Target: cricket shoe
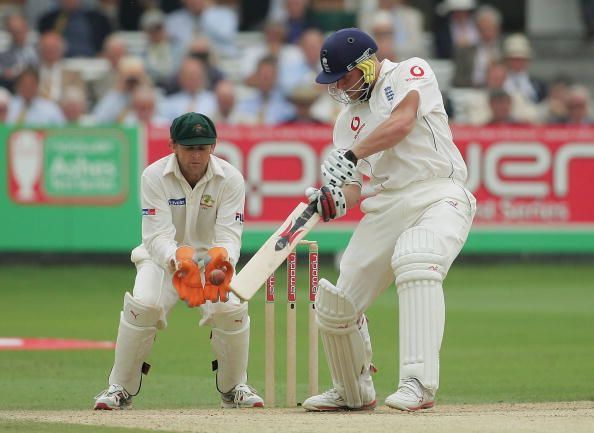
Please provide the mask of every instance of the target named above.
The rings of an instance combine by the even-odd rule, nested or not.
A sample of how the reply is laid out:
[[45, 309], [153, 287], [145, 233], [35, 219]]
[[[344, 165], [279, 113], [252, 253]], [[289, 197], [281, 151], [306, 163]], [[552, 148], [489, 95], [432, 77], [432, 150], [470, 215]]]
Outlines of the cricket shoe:
[[339, 395], [335, 388], [332, 388], [321, 394], [310, 397], [302, 403], [302, 407], [308, 411], [334, 411], [357, 410], [373, 410], [377, 404], [375, 399], [359, 408], [353, 408], [348, 406], [346, 401]]
[[103, 391], [95, 397], [95, 401], [94, 410], [115, 410], [130, 409], [132, 406], [132, 397], [121, 385], [111, 384], [108, 389]]
[[385, 401], [386, 406], [404, 411], [414, 411], [431, 408], [434, 406], [435, 396], [434, 392], [426, 388], [416, 379], [412, 378], [403, 380], [402, 385], [398, 388], [396, 392], [387, 397]]
[[221, 408], [243, 408], [264, 407], [264, 400], [257, 394], [255, 389], [246, 384], [238, 384], [230, 391], [226, 393], [221, 393]]

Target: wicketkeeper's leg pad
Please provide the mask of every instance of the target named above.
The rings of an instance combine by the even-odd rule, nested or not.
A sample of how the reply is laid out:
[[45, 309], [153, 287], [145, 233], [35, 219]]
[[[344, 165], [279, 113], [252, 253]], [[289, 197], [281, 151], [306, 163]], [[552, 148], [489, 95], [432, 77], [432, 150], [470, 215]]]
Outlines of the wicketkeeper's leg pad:
[[142, 366], [151, 351], [159, 323], [163, 313], [161, 308], [145, 305], [126, 293], [124, 299], [124, 307], [121, 313], [115, 352], [115, 361], [109, 379], [109, 384], [118, 384], [124, 387], [129, 394], [135, 395], [140, 391]]
[[400, 380], [416, 377], [426, 388], [436, 391], [439, 385], [439, 353], [445, 325], [445, 306], [442, 282], [447, 271], [447, 259], [440, 249], [438, 235], [428, 228], [418, 226], [405, 231], [398, 239], [392, 261], [399, 299], [400, 372]]
[[334, 387], [350, 408], [359, 408], [375, 400], [375, 392], [371, 376], [371, 345], [365, 317], [357, 311], [356, 307], [346, 294], [326, 280], [320, 279], [315, 304], [319, 329], [332, 377]]
[[212, 329], [211, 345], [217, 360], [213, 363], [213, 367], [217, 370], [216, 380], [217, 388], [220, 392], [224, 393], [228, 392], [238, 384], [245, 384], [247, 381], [247, 371], [249, 351], [250, 319], [247, 313], [247, 304], [241, 304], [246, 307], [242, 308], [225, 313], [220, 313], [213, 316], [214, 325]]

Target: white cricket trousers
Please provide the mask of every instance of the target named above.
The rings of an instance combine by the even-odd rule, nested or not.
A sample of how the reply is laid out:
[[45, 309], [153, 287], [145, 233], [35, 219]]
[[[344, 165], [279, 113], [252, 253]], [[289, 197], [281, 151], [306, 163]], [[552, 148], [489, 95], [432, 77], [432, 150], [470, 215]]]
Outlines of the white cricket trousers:
[[340, 263], [340, 275], [336, 285], [349, 296], [360, 313], [364, 313], [374, 301], [395, 279], [392, 261], [397, 241], [401, 234], [412, 227], [423, 226], [436, 233], [441, 251], [445, 253], [446, 273], [463, 246], [469, 232], [476, 208], [476, 203], [473, 196], [467, 189], [450, 179], [435, 179], [428, 181], [419, 182], [397, 191], [384, 191], [363, 201], [360, 207], [365, 214], [353, 234]]

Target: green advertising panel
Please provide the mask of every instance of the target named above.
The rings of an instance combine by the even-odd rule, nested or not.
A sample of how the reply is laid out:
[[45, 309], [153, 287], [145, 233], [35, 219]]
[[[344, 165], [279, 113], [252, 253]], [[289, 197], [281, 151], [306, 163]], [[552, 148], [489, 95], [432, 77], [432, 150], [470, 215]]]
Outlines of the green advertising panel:
[[45, 138], [44, 167], [44, 184], [46, 194], [51, 197], [77, 198], [90, 197], [118, 197], [123, 198], [127, 190], [127, 176], [123, 176], [126, 172], [129, 156], [129, 145], [121, 143], [126, 142], [126, 137], [121, 131], [112, 131], [108, 134], [103, 133], [98, 135], [90, 134], [83, 130], [72, 130], [49, 133]]
[[137, 130], [133, 128], [10, 128], [3, 126], [0, 130], [0, 154], [4, 155], [2, 174], [0, 181], [0, 211], [3, 223], [0, 230], [0, 251], [86, 251], [93, 252], [128, 251], [140, 241], [139, 199], [138, 194], [141, 165]]

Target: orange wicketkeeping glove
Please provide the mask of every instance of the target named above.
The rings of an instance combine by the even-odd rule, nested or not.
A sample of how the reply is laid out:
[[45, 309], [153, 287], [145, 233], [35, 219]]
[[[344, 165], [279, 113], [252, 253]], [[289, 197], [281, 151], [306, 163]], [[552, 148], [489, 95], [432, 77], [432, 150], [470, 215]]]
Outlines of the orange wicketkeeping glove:
[[[207, 253], [207, 255], [204, 260], [205, 266], [205, 286], [204, 290], [205, 298], [212, 302], [216, 302], [219, 300], [225, 303], [228, 299], [228, 294], [230, 290], [229, 284], [233, 276], [234, 269], [229, 260], [227, 250], [222, 247], [212, 247]], [[225, 277], [221, 283], [217, 285], [213, 284], [211, 280], [211, 272], [218, 269], [221, 270], [225, 273]]]
[[175, 270], [173, 276], [172, 282], [178, 293], [181, 300], [185, 301], [189, 307], [193, 307], [201, 305], [205, 303], [205, 299], [204, 288], [201, 279], [199, 264], [195, 261], [195, 251], [192, 247], [186, 246], [181, 246], [176, 251], [174, 261]]

